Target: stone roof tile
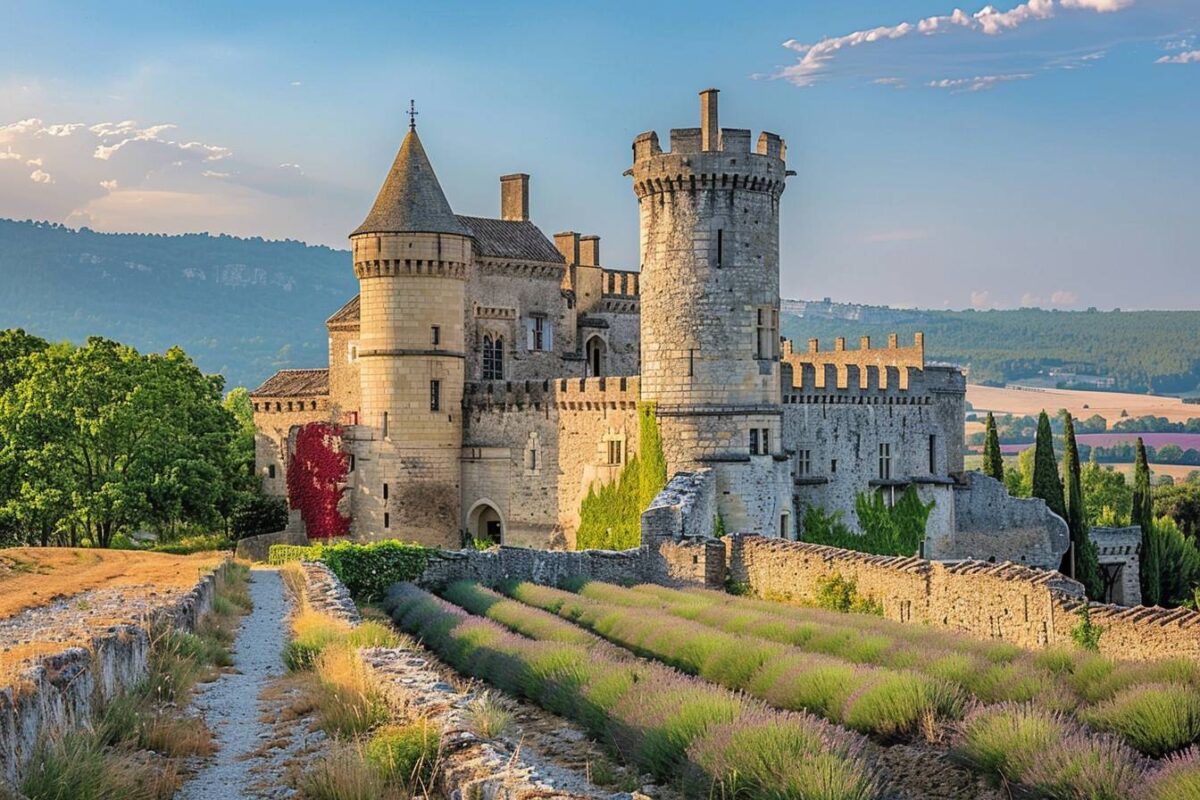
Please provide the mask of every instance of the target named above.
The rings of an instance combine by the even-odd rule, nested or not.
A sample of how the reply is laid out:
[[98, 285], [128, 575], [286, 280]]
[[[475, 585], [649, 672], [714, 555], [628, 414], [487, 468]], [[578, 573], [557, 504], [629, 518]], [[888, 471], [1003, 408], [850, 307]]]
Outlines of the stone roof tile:
[[285, 369], [277, 372], [251, 393], [251, 396], [282, 397], [304, 397], [329, 394], [329, 369]]
[[414, 127], [406, 136], [390, 170], [366, 219], [350, 236], [373, 233], [443, 233], [468, 235], [466, 228], [453, 213]]
[[564, 258], [554, 245], [535, 224], [529, 221], [515, 221], [464, 216], [460, 215], [456, 219], [473, 234], [476, 244], [476, 254], [481, 256], [541, 262], [565, 263]]

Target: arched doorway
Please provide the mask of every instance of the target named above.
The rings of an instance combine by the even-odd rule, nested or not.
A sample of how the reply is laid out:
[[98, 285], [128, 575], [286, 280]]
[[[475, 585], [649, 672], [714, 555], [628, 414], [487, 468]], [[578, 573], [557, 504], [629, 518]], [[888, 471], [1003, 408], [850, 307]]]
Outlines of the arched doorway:
[[606, 350], [606, 343], [600, 336], [593, 336], [587, 341], [585, 349], [588, 367], [588, 375], [597, 377], [604, 376], [606, 366], [605, 362]]
[[488, 502], [480, 501], [472, 509], [468, 517], [468, 529], [471, 536], [477, 540], [488, 541], [494, 544], [501, 544], [503, 540], [503, 520], [496, 508]]

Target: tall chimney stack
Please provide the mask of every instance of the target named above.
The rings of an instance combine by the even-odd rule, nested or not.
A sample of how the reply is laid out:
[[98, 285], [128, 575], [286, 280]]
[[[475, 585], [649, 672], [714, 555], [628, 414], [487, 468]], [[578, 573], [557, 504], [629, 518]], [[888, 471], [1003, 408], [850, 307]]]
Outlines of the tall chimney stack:
[[718, 96], [719, 90], [715, 88], [710, 88], [700, 92], [701, 104], [701, 151], [715, 151], [719, 149], [720, 131], [718, 119]]
[[600, 243], [600, 237], [595, 235], [580, 236], [580, 251], [579, 264], [587, 266], [600, 266], [600, 257], [599, 253]]
[[554, 236], [555, 245], [564, 258], [568, 266], [576, 265], [580, 263], [580, 233], [571, 231], [556, 233]]
[[501, 219], [508, 221], [529, 221], [529, 174], [517, 173], [501, 176]]

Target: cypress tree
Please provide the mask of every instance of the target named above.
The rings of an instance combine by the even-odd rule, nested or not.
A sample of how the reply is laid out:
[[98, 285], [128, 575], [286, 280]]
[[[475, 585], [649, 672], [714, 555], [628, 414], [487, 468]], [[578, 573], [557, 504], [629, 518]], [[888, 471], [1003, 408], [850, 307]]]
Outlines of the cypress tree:
[[1136, 447], [1136, 456], [1131, 517], [1132, 524], [1140, 527], [1142, 531], [1142, 538], [1139, 575], [1142, 593], [1142, 601], [1144, 605], [1157, 605], [1161, 598], [1161, 568], [1154, 528], [1153, 511], [1153, 497], [1150, 485], [1150, 475], [1145, 447], [1142, 438], [1138, 437]]
[[1047, 413], [1043, 410], [1039, 418], [1035, 447], [1031, 496], [1043, 499], [1050, 510], [1065, 520], [1066, 512], [1062, 483], [1059, 477], [1050, 424]]
[[[1099, 565], [1097, 548], [1090, 539], [1082, 493], [1081, 468], [1072, 415], [1064, 410], [1064, 453], [1063, 475], [1066, 486], [1066, 502], [1067, 518], [1074, 554], [1074, 578], [1084, 585], [1088, 597], [1094, 600], [1103, 600], [1104, 587]], [[1070, 557], [1069, 551], [1064, 558], [1064, 566], [1069, 566], [1066, 562]]]
[[984, 452], [983, 457], [983, 473], [1002, 482], [1004, 481], [1004, 469], [999, 440], [994, 417], [992, 412], [988, 412], [986, 419]]

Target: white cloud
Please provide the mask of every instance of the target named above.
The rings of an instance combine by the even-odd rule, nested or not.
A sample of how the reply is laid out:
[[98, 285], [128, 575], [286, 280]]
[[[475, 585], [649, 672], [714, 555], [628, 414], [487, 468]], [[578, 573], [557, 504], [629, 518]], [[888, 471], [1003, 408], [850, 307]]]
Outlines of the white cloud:
[[1075, 292], [1064, 290], [1059, 290], [1052, 293], [1050, 301], [1052, 305], [1061, 306], [1069, 306], [1077, 304], [1078, 298]]
[[302, 81], [292, 81], [290, 85], [294, 87], [298, 87], [302, 85]]
[[1016, 74], [977, 76], [969, 78], [943, 79], [931, 81], [927, 84], [930, 88], [946, 89], [956, 92], [972, 92], [988, 90], [1001, 83], [1029, 79], [1033, 77], [1033, 73], [1018, 73]]
[[898, 89], [905, 88], [906, 85], [904, 79], [897, 77], [882, 77], [873, 80], [872, 83], [878, 85], [891, 86]]
[[[905, 38], [915, 33], [927, 36], [958, 29], [994, 36], [1013, 30], [1029, 22], [1054, 17], [1057, 7], [1055, 0], [1028, 0], [1003, 12], [990, 4], [971, 14], [955, 8], [950, 14], [930, 16], [914, 22], [905, 21], [895, 25], [869, 28], [807, 44], [789, 38], [783, 46], [800, 54], [797, 62], [778, 71], [772, 77], [785, 79], [800, 87], [811, 86], [820, 80], [839, 51], [876, 43]], [[1117, 11], [1133, 4], [1134, 0], [1058, 0], [1063, 8], [1085, 10], [1101, 13]]]
[[43, 166], [43, 160], [40, 158], [36, 158], [32, 159], [29, 159], [26, 163], [27, 166], [39, 167]]
[[211, 178], [226, 178], [230, 177], [230, 173], [226, 172], [221, 172], [210, 170], [205, 170], [200, 174], [204, 177]]
[[1021, 307], [1037, 307], [1043, 302], [1041, 296], [1028, 292], [1027, 292], [1022, 295], [1020, 303]]
[[30, 174], [29, 179], [36, 183], [47, 184], [53, 183], [54, 179], [51, 175], [40, 169], [36, 169]]
[[1161, 57], [1154, 62], [1157, 64], [1177, 64], [1200, 63], [1200, 50], [1194, 50], [1183, 52], [1173, 56], [1165, 56]]
[[982, 309], [992, 307], [991, 295], [989, 290], [978, 290], [970, 292], [970, 303], [973, 308]]
[[1179, 39], [1164, 41], [1161, 49], [1168, 51], [1177, 50], [1187, 50], [1192, 48], [1195, 40], [1191, 37], [1186, 37]]
[[114, 191], [119, 188], [119, 183], [115, 180], [102, 180], [98, 183], [101, 187], [109, 191]]
[[1062, 7], [1070, 9], [1082, 9], [1091, 10], [1100, 13], [1107, 13], [1119, 11], [1134, 5], [1134, 0], [1061, 0]]
[[0, 161], [9, 160], [21, 160], [23, 157], [20, 153], [13, 152], [10, 147], [3, 152], [0, 152]]

